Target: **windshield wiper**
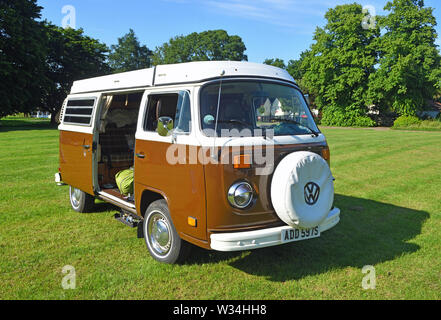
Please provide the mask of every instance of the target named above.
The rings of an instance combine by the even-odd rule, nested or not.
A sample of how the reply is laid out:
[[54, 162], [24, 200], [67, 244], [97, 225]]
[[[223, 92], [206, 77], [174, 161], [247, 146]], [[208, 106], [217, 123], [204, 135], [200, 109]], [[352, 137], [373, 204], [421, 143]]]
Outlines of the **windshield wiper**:
[[275, 122], [286, 122], [296, 124], [308, 129], [315, 137], [319, 137], [320, 133], [314, 130], [308, 126], [305, 125], [295, 120], [291, 119], [279, 119], [273, 118], [269, 120]]

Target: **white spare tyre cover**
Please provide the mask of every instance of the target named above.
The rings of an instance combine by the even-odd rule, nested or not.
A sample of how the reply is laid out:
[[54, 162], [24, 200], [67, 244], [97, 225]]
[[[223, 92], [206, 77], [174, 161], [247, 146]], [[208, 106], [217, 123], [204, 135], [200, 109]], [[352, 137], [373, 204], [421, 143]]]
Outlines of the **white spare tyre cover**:
[[334, 185], [332, 173], [327, 162], [320, 156], [314, 153], [308, 152], [295, 152], [285, 157], [277, 167], [273, 177], [271, 188], [272, 203], [275, 210], [280, 219], [292, 227], [301, 228], [313, 228], [321, 224], [327, 217], [333, 205], [334, 199]]

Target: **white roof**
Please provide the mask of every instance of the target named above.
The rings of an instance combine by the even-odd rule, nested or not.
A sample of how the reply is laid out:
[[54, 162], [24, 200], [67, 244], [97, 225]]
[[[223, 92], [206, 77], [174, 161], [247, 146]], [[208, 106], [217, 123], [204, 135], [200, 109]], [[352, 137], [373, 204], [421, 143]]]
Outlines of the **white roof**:
[[71, 90], [71, 94], [125, 89], [167, 85], [194, 82], [200, 82], [211, 79], [218, 78], [225, 72], [225, 77], [247, 76], [273, 78], [291, 82], [295, 82], [287, 71], [279, 68], [263, 64], [245, 62], [223, 61], [206, 61], [167, 65], [160, 65], [153, 68], [139, 70], [100, 77], [77, 81], [74, 82]]

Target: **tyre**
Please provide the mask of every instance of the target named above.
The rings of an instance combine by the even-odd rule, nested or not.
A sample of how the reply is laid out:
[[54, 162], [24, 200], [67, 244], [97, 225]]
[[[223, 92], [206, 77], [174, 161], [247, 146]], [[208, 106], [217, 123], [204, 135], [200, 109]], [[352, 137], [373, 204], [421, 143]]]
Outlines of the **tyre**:
[[159, 262], [169, 264], [175, 264], [184, 262], [189, 253], [190, 245], [179, 237], [171, 218], [167, 203], [165, 200], [159, 200], [152, 203], [148, 208], [145, 214], [143, 225], [144, 237], [147, 247], [152, 257]]
[[70, 202], [73, 209], [74, 210], [80, 213], [84, 213], [91, 212], [94, 206], [94, 202], [95, 198], [92, 196], [82, 191], [71, 186], [70, 185], [69, 192]]
[[273, 206], [280, 219], [289, 225], [295, 228], [313, 228], [319, 225], [325, 220], [332, 208], [334, 201], [334, 185], [332, 173], [326, 161], [320, 156], [314, 153], [308, 152], [294, 152], [283, 159], [276, 169], [273, 177], [271, 189], [271, 194]]

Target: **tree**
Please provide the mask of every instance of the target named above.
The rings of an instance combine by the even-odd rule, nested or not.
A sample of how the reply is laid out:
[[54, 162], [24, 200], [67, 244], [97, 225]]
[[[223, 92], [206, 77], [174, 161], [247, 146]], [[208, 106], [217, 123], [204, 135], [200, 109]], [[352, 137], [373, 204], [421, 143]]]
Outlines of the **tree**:
[[111, 45], [111, 51], [108, 58], [110, 67], [111, 67], [114, 73], [130, 71], [147, 68], [151, 67], [151, 59], [152, 51], [148, 49], [148, 47], [144, 45], [141, 45], [136, 36], [134, 31], [130, 28], [129, 33], [118, 39], [118, 45]]
[[39, 98], [39, 85], [44, 64], [45, 48], [44, 34], [42, 24], [36, 20], [40, 18], [40, 12], [42, 8], [37, 5], [35, 0], [18, 0], [12, 1], [4, 0], [0, 0], [0, 99], [1, 103], [0, 108], [0, 118], [4, 116], [20, 112], [30, 112], [38, 102]]
[[279, 58], [271, 59], [266, 59], [263, 64], [271, 65], [286, 70], [295, 80], [298, 86], [300, 87], [304, 94], [306, 94], [309, 96], [309, 100], [311, 105], [315, 106], [314, 101], [314, 96], [303, 84], [302, 78], [305, 72], [306, 71], [302, 68], [302, 64], [307, 55], [308, 55], [309, 51], [305, 51], [300, 54], [300, 59], [296, 60], [289, 60], [288, 65], [285, 64], [284, 60]]
[[428, 99], [432, 99], [440, 85], [440, 55], [435, 42], [437, 35], [435, 30], [436, 22], [432, 8], [425, 8], [423, 0], [395, 0], [387, 3], [385, 10], [390, 12], [387, 16], [380, 18], [379, 23], [384, 30], [382, 37], [378, 39], [376, 44], [381, 56], [379, 69], [371, 76], [369, 94], [371, 101], [379, 106], [381, 110], [391, 109], [401, 115], [415, 115], [417, 111], [423, 107]]
[[64, 29], [46, 22], [45, 25], [47, 44], [46, 69], [41, 81], [41, 91], [42, 95], [40, 103], [38, 107], [42, 110], [51, 112], [52, 116], [52, 122], [56, 122], [56, 115], [60, 109], [64, 100], [68, 94], [74, 81], [91, 77], [100, 76], [110, 72], [109, 68], [106, 61], [108, 50], [107, 46], [94, 39], [84, 35], [82, 29], [75, 30], [71, 28]]
[[246, 47], [241, 38], [235, 35], [231, 37], [225, 30], [213, 30], [200, 33], [195, 33], [185, 36], [177, 36], [161, 46], [156, 48], [153, 57], [153, 65], [179, 63], [195, 61], [221, 61], [225, 60], [238, 61], [245, 61], [248, 59], [245, 53]]
[[286, 67], [285, 63], [283, 59], [275, 58], [277, 59], [267, 59], [264, 61], [264, 65], [265, 64], [277, 67], [282, 69], [286, 69]]
[[373, 46], [373, 41], [380, 35], [378, 27], [368, 28], [363, 28], [362, 24], [363, 20], [367, 15], [359, 4], [348, 4], [329, 9], [325, 16], [327, 23], [324, 28], [317, 28], [314, 37], [314, 42], [311, 47], [311, 52], [307, 54], [301, 68], [306, 71], [303, 77], [303, 83], [315, 96], [317, 107], [323, 111], [322, 124], [327, 125], [354, 126], [371, 126], [375, 124], [367, 115], [368, 98], [367, 94], [369, 77], [374, 73], [378, 58], [377, 52]]
[[299, 82], [302, 80], [304, 75], [306, 71], [302, 66], [303, 62], [310, 52], [309, 50], [305, 50], [307, 51], [303, 51], [300, 55], [300, 58], [297, 60], [290, 60], [287, 65], [286, 69], [295, 80]]

